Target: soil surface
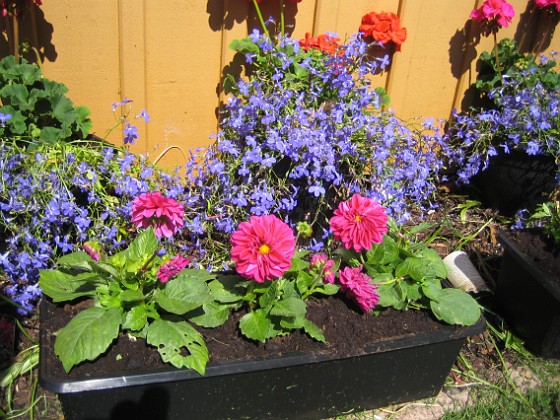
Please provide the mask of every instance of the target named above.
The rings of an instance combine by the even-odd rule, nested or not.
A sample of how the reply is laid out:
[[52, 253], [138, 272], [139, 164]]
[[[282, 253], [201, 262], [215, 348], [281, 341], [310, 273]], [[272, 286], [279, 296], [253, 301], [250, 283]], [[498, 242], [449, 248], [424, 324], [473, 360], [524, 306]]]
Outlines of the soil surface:
[[[381, 311], [377, 316], [364, 314], [341, 297], [327, 297], [322, 299], [311, 301], [308, 306], [308, 318], [321, 328], [325, 335], [326, 343], [317, 342], [304, 333], [296, 332], [289, 335], [272, 339], [265, 344], [247, 339], [240, 334], [238, 327], [238, 319], [245, 313], [241, 310], [233, 314], [223, 326], [210, 329], [198, 328], [205, 338], [210, 356], [210, 362], [215, 361], [261, 359], [299, 351], [316, 354], [327, 354], [339, 357], [351, 356], [363, 353], [369, 344], [401, 337], [407, 337], [441, 328], [441, 323], [436, 320], [427, 312], [415, 310], [399, 311], [389, 309]], [[131, 370], [139, 371], [170, 366], [161, 361], [159, 354], [155, 348], [149, 345], [142, 339], [132, 340], [126, 335], [121, 334], [105, 354], [94, 362], [86, 362], [75, 367], [66, 375], [58, 358], [53, 360], [53, 352], [49, 351], [46, 356], [51, 358], [53, 369], [51, 373], [55, 377], [78, 378], [99, 376], [106, 372], [117, 373]], [[76, 305], [57, 306], [50, 304], [42, 307], [48, 308], [47, 319], [40, 326], [45, 335], [48, 348], [52, 349], [55, 338], [55, 332], [66, 324], [72, 316], [84, 308], [84, 303]], [[451, 333], [459, 333], [462, 327], [448, 326]]]

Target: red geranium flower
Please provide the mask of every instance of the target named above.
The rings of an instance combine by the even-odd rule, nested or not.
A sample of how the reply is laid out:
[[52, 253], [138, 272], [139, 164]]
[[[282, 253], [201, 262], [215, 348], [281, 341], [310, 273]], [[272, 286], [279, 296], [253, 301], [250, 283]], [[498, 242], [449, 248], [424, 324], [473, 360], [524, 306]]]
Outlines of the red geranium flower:
[[369, 276], [362, 272], [362, 267], [353, 268], [349, 267], [345, 267], [340, 273], [339, 280], [341, 284], [340, 291], [344, 293], [350, 299], [355, 300], [363, 311], [367, 313], [376, 305], [379, 299], [379, 296], [377, 292], [377, 285], [371, 283], [371, 279]]
[[335, 239], [340, 240], [346, 249], [352, 248], [357, 252], [364, 250], [369, 250], [374, 243], [381, 243], [383, 240], [383, 236], [387, 231], [387, 227], [388, 217], [385, 213], [385, 208], [380, 205], [377, 201], [355, 194], [349, 201], [340, 203], [338, 207], [334, 212], [334, 216], [330, 220], [330, 228], [333, 230]]
[[190, 259], [179, 255], [164, 264], [158, 269], [157, 278], [163, 283], [167, 282], [171, 278], [175, 276], [190, 263]]
[[334, 54], [339, 46], [338, 42], [341, 40], [337, 37], [324, 34], [320, 35], [316, 37], [311, 37], [311, 33], [305, 33], [305, 39], [298, 40], [300, 45], [306, 52], [311, 48], [318, 49], [322, 51], [330, 54]]
[[406, 40], [407, 36], [406, 28], [401, 28], [401, 24], [397, 15], [391, 12], [382, 12], [380, 13], [372, 12], [363, 16], [359, 31], [363, 33], [365, 37], [371, 37], [382, 44], [386, 44], [390, 42], [394, 43], [396, 47], [396, 51], [400, 51], [402, 43]]
[[249, 221], [240, 223], [237, 231], [232, 234], [231, 239], [232, 244], [231, 257], [236, 264], [236, 269], [238, 273], [259, 283], [281, 277], [291, 266], [291, 259], [295, 251], [295, 238], [292, 230], [289, 226], [274, 215], [265, 215], [263, 216], [252, 216]]
[[158, 191], [142, 194], [133, 201], [133, 206], [131, 215], [133, 223], [139, 228], [147, 228], [153, 225], [156, 236], [161, 237], [170, 237], [183, 225], [184, 207], [174, 199], [165, 197]]

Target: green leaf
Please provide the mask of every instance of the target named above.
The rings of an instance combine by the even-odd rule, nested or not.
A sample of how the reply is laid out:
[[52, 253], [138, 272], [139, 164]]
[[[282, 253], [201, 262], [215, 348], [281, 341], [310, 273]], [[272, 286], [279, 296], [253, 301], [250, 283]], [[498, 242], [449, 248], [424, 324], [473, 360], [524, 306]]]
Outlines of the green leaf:
[[123, 323], [123, 328], [128, 330], [137, 331], [142, 330], [146, 325], [148, 321], [148, 316], [151, 312], [149, 306], [145, 304], [141, 304], [133, 307], [126, 312]]
[[202, 305], [203, 314], [192, 317], [188, 319], [197, 325], [207, 328], [214, 328], [221, 325], [229, 318], [230, 310], [230, 306], [221, 304], [217, 302], [210, 302]]
[[266, 311], [259, 309], [243, 315], [239, 322], [239, 326], [242, 333], [247, 337], [264, 343], [270, 335], [270, 331], [274, 329], [271, 321], [268, 317]]
[[90, 264], [93, 260], [91, 258], [86, 252], [79, 251], [77, 252], [73, 252], [69, 254], [64, 255], [57, 259], [57, 265], [62, 266], [60, 265], [66, 266], [72, 269], [80, 269], [84, 270], [91, 271], [92, 268]]
[[237, 276], [219, 276], [219, 278], [208, 283], [209, 288], [212, 296], [216, 301], [223, 303], [232, 303], [241, 301], [243, 299], [244, 291], [242, 288], [238, 287], [239, 277]]
[[300, 298], [294, 297], [289, 298], [281, 300], [274, 303], [270, 312], [271, 315], [285, 317], [296, 317], [305, 316], [306, 310], [306, 305], [304, 301]]
[[62, 272], [58, 270], [40, 270], [39, 286], [44, 294], [52, 298], [54, 302], [70, 301], [83, 296], [94, 296], [97, 283], [102, 280], [97, 273], [81, 273], [76, 275]]
[[327, 295], [332, 295], [336, 294], [339, 290], [340, 286], [334, 284], [328, 283], [326, 283], [323, 285], [315, 288], [313, 291], [314, 295], [316, 293]]
[[142, 300], [146, 298], [143, 293], [137, 290], [133, 290], [127, 289], [121, 293], [120, 297], [121, 301], [126, 302], [133, 302]]
[[449, 288], [442, 289], [438, 296], [437, 300], [430, 300], [430, 307], [435, 316], [440, 320], [450, 324], [457, 324], [469, 326], [475, 324], [479, 319], [481, 314], [479, 305], [474, 298], [467, 293], [457, 289]]
[[[208, 361], [208, 351], [203, 337], [197, 330], [185, 321], [177, 321], [162, 319], [157, 319], [148, 326], [147, 333], [147, 342], [153, 346], [157, 347], [163, 361], [169, 363], [178, 368], [187, 367], [195, 370], [202, 375], [204, 375], [206, 365]], [[183, 354], [184, 350], [188, 351], [188, 355]]]
[[303, 326], [304, 329], [306, 333], [314, 339], [321, 342], [326, 342], [323, 332], [318, 326], [311, 321], [307, 319], [305, 319]]
[[52, 115], [56, 120], [60, 121], [63, 126], [69, 127], [75, 120], [76, 116], [76, 112], [72, 103], [72, 101], [65, 96], [64, 93], [59, 93], [49, 98], [51, 104], [52, 110]]
[[90, 118], [90, 114], [91, 114], [90, 110], [86, 107], [82, 106], [75, 107], [76, 113], [76, 120], [75, 122], [77, 131], [80, 132], [82, 139], [88, 136], [93, 126], [93, 124]]
[[121, 318], [120, 311], [114, 308], [109, 309], [94, 307], [85, 310], [76, 315], [64, 328], [60, 330], [56, 339], [54, 348], [56, 354], [60, 359], [66, 372], [70, 371], [72, 367], [86, 360], [94, 360], [100, 355], [107, 350], [118, 334], [120, 329]]
[[210, 290], [203, 278], [194, 278], [181, 272], [178, 276], [166, 283], [164, 289], [159, 291], [156, 295], [155, 299], [162, 309], [174, 314], [181, 315], [200, 307], [204, 304], [213, 300]]
[[398, 282], [387, 284], [382, 284], [378, 286], [377, 292], [379, 296], [378, 305], [382, 307], [392, 307], [396, 309], [403, 309], [406, 305], [402, 297], [397, 291], [397, 287]]

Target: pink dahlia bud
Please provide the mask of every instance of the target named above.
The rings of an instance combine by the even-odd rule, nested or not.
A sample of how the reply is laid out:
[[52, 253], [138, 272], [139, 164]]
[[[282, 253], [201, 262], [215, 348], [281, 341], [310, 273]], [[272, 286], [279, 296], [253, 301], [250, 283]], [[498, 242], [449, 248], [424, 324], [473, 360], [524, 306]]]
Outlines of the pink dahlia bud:
[[184, 210], [182, 205], [175, 200], [171, 198], [164, 197], [159, 191], [143, 193], [133, 201], [133, 206], [131, 215], [133, 223], [139, 228], [147, 228], [153, 225], [156, 236], [161, 237], [171, 237], [183, 224]]
[[291, 259], [295, 252], [295, 240], [293, 230], [284, 222], [272, 214], [262, 216], [251, 216], [250, 221], [240, 223], [237, 231], [232, 234], [231, 240], [232, 244], [231, 257], [236, 264], [236, 271], [245, 277], [250, 278], [260, 283], [280, 277], [291, 267]]
[[158, 269], [157, 278], [163, 283], [167, 282], [167, 281], [175, 276], [182, 270], [190, 264], [190, 259], [179, 255], [164, 264]]
[[321, 253], [317, 253], [312, 256], [310, 262], [312, 270], [316, 270], [322, 274], [324, 280], [328, 283], [335, 283], [335, 274], [332, 269], [334, 265], [334, 260], [328, 258], [325, 254]]

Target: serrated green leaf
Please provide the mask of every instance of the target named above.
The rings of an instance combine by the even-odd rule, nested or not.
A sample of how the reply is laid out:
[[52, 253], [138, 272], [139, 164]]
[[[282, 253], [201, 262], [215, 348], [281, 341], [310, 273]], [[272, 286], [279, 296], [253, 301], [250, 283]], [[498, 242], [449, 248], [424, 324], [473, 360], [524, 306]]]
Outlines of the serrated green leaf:
[[76, 315], [64, 328], [60, 330], [56, 339], [54, 348], [56, 354], [60, 359], [66, 372], [70, 371], [72, 367], [86, 360], [94, 360], [100, 355], [107, 350], [118, 334], [120, 330], [121, 319], [120, 310], [113, 308], [108, 309], [104, 308], [93, 307], [85, 310]]
[[204, 280], [180, 274], [166, 283], [164, 289], [159, 291], [156, 295], [155, 299], [162, 309], [174, 314], [181, 315], [200, 307], [204, 304], [213, 300], [210, 290]]
[[469, 326], [475, 324], [479, 319], [481, 314], [479, 305], [469, 294], [458, 289], [448, 288], [441, 291], [437, 300], [430, 300], [430, 307], [435, 316], [440, 320], [450, 324], [457, 324]]
[[274, 329], [271, 321], [264, 310], [260, 309], [246, 314], [239, 320], [239, 326], [242, 333], [247, 337], [264, 343], [270, 335], [270, 331]]
[[[157, 319], [150, 324], [147, 329], [147, 342], [153, 346], [157, 347], [163, 361], [169, 363], [178, 368], [187, 367], [195, 370], [202, 375], [204, 375], [206, 365], [208, 361], [208, 351], [203, 337], [197, 330], [185, 321], [177, 321], [162, 319]], [[188, 351], [189, 355], [183, 355], [184, 350]]]

